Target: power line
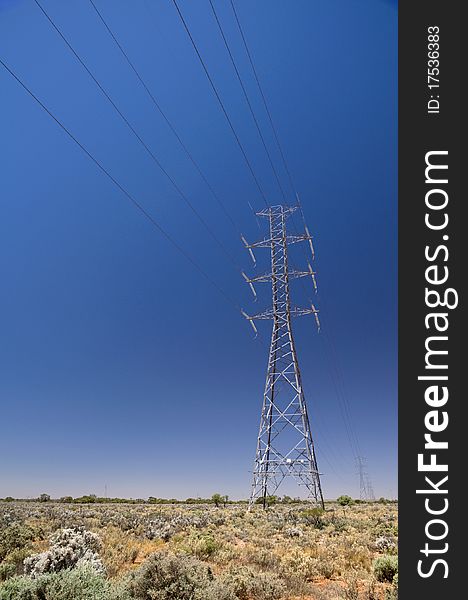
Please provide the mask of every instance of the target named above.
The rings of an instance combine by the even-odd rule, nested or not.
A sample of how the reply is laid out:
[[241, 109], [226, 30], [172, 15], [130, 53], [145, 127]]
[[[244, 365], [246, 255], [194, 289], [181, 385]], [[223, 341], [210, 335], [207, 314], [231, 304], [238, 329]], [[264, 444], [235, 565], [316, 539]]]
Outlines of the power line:
[[[334, 362], [335, 373], [331, 368], [330, 371], [342, 414], [346, 432], [351, 447], [355, 456], [360, 454], [359, 443], [352, 422], [349, 404], [344, 393], [344, 387], [340, 379], [340, 375], [336, 361], [336, 353], [332, 340], [325, 330], [325, 337], [330, 349], [330, 356]], [[291, 174], [267, 100], [264, 92], [244, 33], [233, 1], [231, 0], [231, 4], [234, 14], [253, 73], [267, 114], [284, 167], [293, 193], [297, 193]], [[238, 68], [212, 0], [209, 0], [212, 11], [242, 90], [275, 176], [284, 199], [286, 197], [260, 127]], [[175, 0], [173, 0], [186, 29], [213, 88], [214, 85], [183, 18]], [[302, 206], [298, 198], [299, 207], [302, 219], [305, 222]], [[215, 93], [220, 101], [219, 96], [214, 88]], [[305, 285], [304, 290], [307, 296]]]
[[62, 32], [39, 2], [39, 0], [33, 0], [70, 50], [118, 114], [146, 151], [150, 157], [163, 173], [173, 186], [182, 199], [192, 211], [208, 232], [212, 238], [217, 244], [234, 267], [239, 271], [242, 271], [223, 243], [219, 239], [192, 203], [187, 197], [170, 174], [166, 170], [152, 151], [118, 107], [111, 97], [92, 72], [84, 61], [76, 51]]
[[[256, 69], [250, 49], [234, 4], [234, 0], [230, 0], [231, 5], [240, 34], [264, 105], [286, 173], [292, 190], [296, 195], [302, 219], [305, 226], [305, 219], [304, 214], [286, 159], [272, 115]], [[336, 381], [333, 372], [330, 368], [330, 371], [342, 414], [349, 442], [355, 456], [360, 453], [358, 440], [352, 424], [349, 405], [343, 391], [340, 390], [338, 369], [335, 365], [336, 375]], [[244, 86], [234, 60], [212, 2], [212, 0], [209, 0], [212, 9], [221, 32], [224, 41], [250, 109], [262, 139], [264, 141], [259, 128], [257, 120], [255, 117]], [[332, 351], [334, 350], [332, 341], [325, 328], [325, 337]], [[309, 298], [303, 282], [301, 281], [306, 297]], [[273, 168], [272, 160], [265, 145], [265, 148]], [[298, 232], [293, 218], [292, 220], [294, 228], [298, 234]], [[275, 174], [279, 182], [276, 170], [274, 169]], [[282, 187], [280, 187], [284, 198], [284, 193]], [[304, 255], [307, 261], [307, 256], [304, 250]]]
[[348, 440], [355, 459], [361, 454], [360, 446], [351, 415], [351, 408], [345, 392], [345, 388], [339, 365], [337, 353], [333, 340], [330, 325], [327, 329], [326, 321], [323, 317], [323, 309], [327, 309], [327, 305], [323, 296], [319, 293], [319, 301], [322, 308], [321, 324], [326, 323], [322, 328], [323, 334], [323, 345], [331, 378], [338, 402]]
[[222, 100], [205, 63], [202, 57], [186, 22], [181, 12], [176, 0], [172, 0], [180, 19], [189, 38], [200, 62], [207, 77], [224, 115], [235, 138], [254, 181], [264, 202], [267, 207], [269, 206], [268, 202], [246, 153]]
[[[254, 63], [234, 5], [232, 1], [231, 2], [234, 13], [255, 78], [266, 110], [285, 169], [287, 173], [292, 190], [295, 192], [295, 188], [292, 179], [271, 114]], [[209, 0], [214, 16], [235, 71], [264, 147], [284, 198], [286, 197], [275, 168], [254, 112], [245, 87], [231, 51], [219, 19], [212, 1], [213, 0]], [[359, 455], [360, 452], [356, 434], [353, 428], [350, 414], [350, 410], [339, 384], [338, 370], [336, 366], [336, 380], [333, 371], [330, 367], [330, 372], [342, 415], [348, 440], [355, 456]], [[305, 218], [302, 206], [299, 197], [296, 193], [299, 208], [302, 220], [305, 226]], [[304, 290], [306, 298], [310, 301], [310, 298], [308, 294], [303, 281], [301, 279], [301, 284]], [[325, 336], [330, 347], [332, 347], [332, 342], [325, 330]], [[299, 233], [293, 218], [291, 223], [299, 236]], [[303, 247], [305, 257], [308, 262], [308, 257]]]
[[233, 218], [220, 198], [210, 183], [177, 131], [157, 100], [154, 94], [151, 90], [130, 58], [115, 34], [110, 27], [93, 0], [89, 0], [99, 18], [124, 57], [126, 61], [136, 76], [146, 92], [148, 96], [176, 138], [187, 156], [192, 163], [207, 186], [215, 200], [216, 200], [224, 213], [238, 234], [241, 235], [241, 232]]
[[[238, 15], [235, 7], [234, 0], [230, 0], [231, 5], [248, 58], [268, 117], [284, 167], [288, 177], [291, 188], [296, 195], [303, 223], [305, 224], [304, 212], [296, 190], [286, 158], [268, 104], [265, 93], [264, 93], [251, 52]], [[336, 364], [336, 351], [334, 347], [332, 339], [324, 327], [326, 341], [327, 341], [331, 350], [330, 355], [335, 361], [336, 381], [332, 369], [330, 371], [338, 399], [349, 442], [355, 456], [359, 456], [360, 452], [358, 439], [352, 423], [350, 406], [344, 393], [344, 387], [340, 379], [340, 375], [339, 370]], [[293, 227], [297, 230], [293, 219]]]
[[94, 157], [91, 153], [52, 112], [14, 72], [0, 57], [0, 63], [6, 70], [20, 85], [72, 140], [94, 163], [144, 216], [192, 265], [224, 298], [224, 299], [238, 311], [242, 311], [240, 307], [204, 270], [190, 255], [158, 222], [128, 190], [122, 186], [102, 164], [98, 159]]
[[232, 64], [241, 87], [250, 112], [261, 140], [263, 146], [267, 155], [268, 159], [284, 201], [286, 202], [286, 196], [277, 171], [275, 167], [262, 132], [251, 103], [246, 89], [226, 37], [223, 28], [219, 19], [212, 0], [209, 0], [212, 11], [222, 37], [223, 41], [228, 53]]
[[250, 50], [239, 19], [233, 0], [230, 1], [235, 17], [243, 42], [250, 63], [266, 110], [270, 124], [272, 128], [278, 149], [280, 153], [284, 167], [288, 177], [292, 191], [295, 193], [296, 191], [288, 165], [275, 127], [269, 107], [258, 76]]
[[[339, 365], [336, 348], [334, 344], [330, 326], [327, 327], [327, 320], [323, 318], [323, 309], [328, 307], [322, 294], [318, 293], [319, 301], [321, 308], [321, 330], [323, 333], [323, 344], [328, 367], [333, 386], [334, 387], [348, 440], [355, 459], [361, 454], [360, 447], [357, 435], [353, 424], [353, 420], [351, 414], [351, 408], [345, 392], [345, 388]], [[311, 300], [304, 283], [302, 279], [300, 281], [309, 305]], [[300, 212], [305, 226], [305, 218], [300, 201], [298, 199]], [[299, 235], [293, 216], [291, 220], [296, 233]], [[304, 250], [304, 255], [307, 261], [307, 256]]]
[[[360, 446], [351, 415], [351, 409], [345, 393], [345, 388], [342, 379], [336, 350], [331, 333], [331, 327], [323, 327], [324, 335], [324, 348], [329, 362], [328, 366], [337, 397], [349, 443], [354, 455], [355, 459], [361, 454]], [[307, 232], [307, 227], [304, 213], [300, 199], [298, 194], [296, 194], [299, 210], [304, 227]], [[323, 295], [319, 294], [319, 300], [322, 307], [326, 308], [326, 303]], [[295, 229], [297, 231], [293, 217], [292, 221]]]

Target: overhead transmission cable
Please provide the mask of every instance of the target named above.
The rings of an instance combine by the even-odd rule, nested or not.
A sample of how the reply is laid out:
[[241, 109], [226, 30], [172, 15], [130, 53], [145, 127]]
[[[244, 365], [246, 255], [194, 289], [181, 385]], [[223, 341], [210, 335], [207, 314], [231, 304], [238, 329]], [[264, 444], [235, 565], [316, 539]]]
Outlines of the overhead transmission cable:
[[216, 22], [225, 46], [234, 69], [245, 99], [252, 117], [266, 154], [270, 165], [283, 198], [286, 203], [286, 196], [278, 174], [269, 151], [259, 123], [256, 116], [249, 97], [230, 47], [212, 0], [209, 0], [210, 5]]
[[[234, 0], [230, 0], [230, 2], [234, 15], [254, 77], [256, 81], [270, 125], [272, 129], [278, 150], [293, 193], [296, 195], [300, 213], [304, 226], [305, 224], [305, 218], [302, 206], [291, 173], [268, 103], [268, 102], [259, 77], [250, 48], [236, 9]], [[324, 336], [329, 347], [330, 364], [333, 364], [336, 373], [330, 368], [331, 375], [338, 399], [349, 443], [353, 452], [356, 456], [360, 456], [360, 451], [358, 439], [352, 423], [350, 406], [344, 391], [344, 384], [340, 381], [341, 377], [339, 369], [337, 365], [337, 357], [332, 338], [329, 334], [326, 327], [324, 327]], [[297, 232], [297, 229], [293, 218], [293, 225]], [[304, 290], [307, 297], [307, 292], [304, 285]]]
[[[234, 15], [253, 74], [256, 81], [271, 128], [273, 132], [277, 147], [282, 160], [283, 165], [289, 181], [292, 192], [296, 197], [304, 225], [306, 227], [304, 214], [300, 200], [295, 186], [290, 171], [279, 137], [276, 127], [273, 120], [271, 112], [269, 108], [265, 93], [261, 84], [254, 61], [233, 0], [230, 0], [230, 2]], [[224, 34], [222, 34], [227, 48], [245, 95], [247, 99], [247, 94], [244, 87], [230, 51]], [[273, 166], [271, 157], [267, 149], [265, 148], [276, 177], [279, 183], [279, 177], [276, 170]], [[293, 217], [292, 221], [297, 234], [299, 233], [296, 226]], [[212, 8], [216, 16], [215, 10], [211, 0], [209, 0]], [[282, 186], [279, 184], [281, 189], [284, 199], [285, 197]], [[303, 256], [308, 260], [305, 251]], [[216, 19], [220, 28], [221, 26], [218, 19]], [[249, 105], [251, 109], [251, 103], [247, 100]], [[259, 130], [262, 140], [264, 139]], [[256, 124], [258, 122], [254, 117]]]
[[169, 181], [182, 199], [192, 211], [199, 220], [236, 270], [241, 271], [235, 260], [225, 246], [212, 230], [208, 224], [178, 185], [174, 179], [163, 166], [159, 160], [114, 101], [71, 44], [38, 0], [33, 0], [72, 53], [89, 75], [102, 93], [123, 121], [143, 147], [152, 160], [159, 168]]
[[266, 96], [263, 91], [254, 63], [253, 58], [248, 45], [247, 40], [240, 22], [233, 0], [229, 0], [235, 16], [235, 19], [239, 29], [247, 55], [263, 101], [269, 121], [273, 131], [277, 146], [281, 156], [293, 193], [296, 193], [296, 189], [282, 148], [276, 128], [273, 121], [272, 116], [267, 103]]
[[[112, 38], [132, 70], [135, 74], [151, 100], [167, 124], [188, 157], [197, 170], [211, 192], [238, 233], [240, 232], [233, 219], [207, 179], [203, 172], [182, 140], [179, 134], [162, 109], [160, 105], [131, 60], [121, 44], [97, 7], [94, 1], [89, 0], [93, 7], [99, 18]], [[216, 21], [237, 76], [253, 119], [265, 150], [271, 166], [284, 200], [286, 199], [278, 174], [275, 168], [249, 98], [220, 22], [212, 1], [210, 0], [210, 4]], [[279, 145], [279, 140], [275, 129], [267, 105], [266, 107], [269, 118], [274, 130], [275, 138]], [[284, 154], [280, 148], [281, 157], [285, 163]], [[289, 168], [285, 167], [290, 178]], [[265, 98], [262, 91], [262, 96], [265, 102]], [[302, 207], [300, 207], [302, 216], [303, 217]], [[258, 77], [256, 82], [259, 84]]]
[[350, 444], [356, 459], [361, 455], [360, 444], [354, 427], [351, 408], [347, 397], [339, 364], [336, 348], [331, 335], [331, 329], [325, 332], [324, 341], [324, 348], [331, 358], [330, 363], [332, 367], [330, 370], [333, 381], [342, 412], [343, 419], [350, 439]]
[[249, 170], [266, 207], [270, 206], [259, 182], [252, 165], [240, 140], [235, 128], [217, 89], [195, 41], [178, 5], [177, 0], [172, 0], [180, 19], [201, 64], [219, 104], [240, 149]]
[[[212, 0], [209, 0], [212, 11], [231, 61], [249, 109], [263, 145], [284, 200], [287, 200], [276, 169], [267, 146], [254, 110], [228, 42], [221, 23]], [[294, 186], [290, 172], [270, 111], [253, 62], [252, 56], [250, 52], [233, 4], [231, 0], [231, 2], [239, 29], [260, 91], [264, 104], [285, 168], [293, 193], [296, 193], [297, 202], [304, 225], [306, 227], [302, 205]], [[351, 420], [349, 414], [349, 410], [340, 392], [338, 383], [334, 380], [335, 390], [340, 401], [340, 407], [343, 412], [343, 418], [351, 447], [358, 448], [357, 439], [351, 427]], [[304, 282], [300, 279], [307, 297], [308, 297]], [[298, 233], [297, 229], [293, 220], [294, 227]], [[304, 251], [304, 255], [308, 258]]]
[[[255, 66], [252, 54], [250, 50], [239, 18], [233, 0], [230, 0], [231, 5], [240, 34], [264, 105], [284, 167], [292, 191], [296, 196], [300, 213], [304, 227], [306, 227], [305, 218], [301, 202], [292, 178], [291, 172], [285, 156], [273, 118]], [[325, 331], [325, 337], [329, 346], [330, 366], [333, 362], [335, 372], [330, 367], [331, 374], [344, 424], [350, 446], [356, 456], [360, 455], [359, 443], [352, 422], [349, 404], [344, 393], [344, 389], [336, 363], [336, 353], [334, 349], [332, 340], [327, 331]], [[283, 188], [273, 162], [257, 119], [241, 76], [212, 0], [209, 0], [210, 5], [238, 80], [240, 84], [250, 111], [268, 157], [271, 166], [284, 199], [286, 200]], [[310, 299], [303, 281], [300, 280], [307, 298]], [[293, 225], [297, 233], [299, 233], [297, 228], [293, 218]], [[306, 260], [309, 258], [303, 249]]]
[[[245, 99], [247, 103], [268, 158], [284, 200], [286, 201], [286, 197], [277, 172], [275, 168], [260, 127], [241, 76], [237, 66], [228, 42], [217, 14], [214, 6], [212, 0], [209, 0], [211, 8], [225, 45], [239, 82], [241, 86]], [[298, 194], [297, 199], [304, 224], [305, 225], [304, 215]], [[304, 283], [301, 278], [300, 282], [310, 303], [310, 298], [307, 293]], [[274, 127], [268, 108], [268, 106], [266, 106], [272, 126]], [[279, 139], [274, 128], [275, 135], [279, 144]], [[293, 219], [293, 224], [296, 231], [298, 233], [297, 229]], [[338, 397], [338, 387], [336, 384], [336, 391]], [[281, 154], [284, 160], [284, 154], [281, 149]], [[304, 250], [304, 255], [308, 261], [307, 255]], [[263, 94], [264, 102], [267, 103]], [[288, 174], [290, 170], [286, 167]], [[351, 440], [351, 436], [349, 436], [350, 442]], [[257, 81], [260, 86], [258, 78]]]
[[138, 70], [114, 32], [111, 28], [101, 12], [97, 7], [94, 0], [89, 0], [102, 23], [120, 51], [142, 86], [153, 104], [156, 108], [174, 135], [187, 156], [207, 186], [213, 197], [217, 202], [227, 218], [231, 223], [239, 236], [241, 232], [234, 219], [219, 196], [216, 192], [183, 140], [173, 124], [162, 108], [154, 93], [151, 90], [141, 74]]
[[238, 311], [242, 310], [236, 301], [232, 299], [228, 293], [214, 281], [192, 256], [174, 239], [144, 207], [103, 165], [52, 112], [34, 93], [27, 85], [0, 57], [0, 63], [4, 68], [17, 82], [54, 121], [67, 135], [92, 161], [99, 169], [124, 195], [144, 216], [177, 250], [223, 297], [224, 299]]
[[[305, 228], [307, 229], [305, 222], [305, 218], [298, 194], [296, 191], [280, 140], [269, 109], [265, 94], [261, 85], [249, 47], [234, 5], [233, 0], [231, 0], [231, 4], [239, 31], [263, 102], [276, 142], [286, 172], [288, 177], [293, 194], [295, 194]], [[246, 100], [267, 155], [284, 200], [286, 201], [286, 197], [277, 171], [275, 167], [257, 119], [241, 76], [219, 19], [213, 4], [212, 0], [209, 0], [216, 21], [220, 30], [221, 34]], [[297, 234], [299, 234], [293, 218], [292, 222]], [[303, 248], [304, 255], [308, 263], [308, 256]], [[307, 296], [305, 286], [301, 279], [301, 283]]]
[[[225, 45], [232, 63], [254, 121], [266, 152], [273, 171], [284, 199], [286, 201], [285, 194], [278, 175], [267, 147], [247, 92], [236, 64], [233, 55], [212, 1], [213, 0], [209, 0], [214, 16], [220, 30]], [[246, 40], [240, 25], [232, 0], [231, 2], [249, 60], [256, 79], [273, 132], [290, 182], [294, 194], [295, 190], [287, 163], [272, 118], [270, 111], [255, 68], [252, 57], [247, 45]], [[343, 416], [348, 434], [350, 443], [353, 448], [354, 442], [351, 431], [345, 416], [347, 414], [343, 408]], [[298, 195], [296, 194], [298, 204], [301, 216], [305, 227], [305, 219], [301, 203]], [[303, 286], [306, 296], [310, 302], [310, 300], [304, 283], [301, 278], [300, 282]], [[335, 384], [337, 397], [339, 393], [338, 384]], [[298, 234], [296, 226], [293, 219], [294, 228]], [[308, 261], [307, 255], [304, 250], [304, 255]]]

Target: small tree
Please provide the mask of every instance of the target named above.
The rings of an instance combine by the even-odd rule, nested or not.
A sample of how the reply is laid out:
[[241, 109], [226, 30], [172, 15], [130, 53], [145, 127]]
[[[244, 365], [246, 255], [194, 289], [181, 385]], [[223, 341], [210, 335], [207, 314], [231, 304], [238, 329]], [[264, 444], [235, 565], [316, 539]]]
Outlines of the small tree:
[[264, 498], [263, 496], [258, 497], [255, 501], [255, 505], [256, 504], [264, 505], [265, 509], [277, 503], [278, 501], [278, 497], [274, 495], [269, 495]]
[[217, 508], [224, 501], [222, 496], [218, 493], [214, 493], [216, 494], [213, 494], [211, 499], [212, 501], [215, 505]]
[[337, 500], [337, 501], [343, 508], [344, 514], [346, 514], [344, 509], [348, 506], [352, 505], [354, 502], [352, 498], [348, 495], [341, 495]]
[[49, 497], [51, 496], [45, 493], [42, 493], [39, 498], [38, 497], [39, 502], [49, 502], [51, 498]]

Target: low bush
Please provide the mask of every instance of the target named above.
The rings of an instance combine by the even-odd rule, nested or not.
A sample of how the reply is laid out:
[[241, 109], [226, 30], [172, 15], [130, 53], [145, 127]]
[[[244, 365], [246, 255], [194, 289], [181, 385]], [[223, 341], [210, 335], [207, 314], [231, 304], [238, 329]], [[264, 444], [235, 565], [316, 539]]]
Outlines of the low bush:
[[381, 536], [376, 540], [375, 545], [379, 551], [388, 553], [389, 554], [395, 554], [397, 546], [393, 537], [387, 536]]
[[131, 600], [123, 585], [113, 584], [88, 566], [71, 570], [65, 570], [60, 573], [42, 575], [34, 579], [27, 576], [16, 576], [9, 579], [0, 586], [0, 600]]
[[128, 589], [131, 597], [140, 600], [236, 600], [235, 595], [229, 589], [220, 582], [215, 580], [210, 568], [202, 562], [191, 556], [177, 556], [169, 554], [155, 553], [148, 558], [138, 571], [131, 574], [128, 584]]
[[398, 557], [394, 555], [384, 555], [374, 560], [373, 567], [373, 571], [375, 576], [378, 581], [383, 582], [392, 582], [395, 576], [398, 572]]
[[249, 600], [253, 598], [256, 600], [277, 600], [282, 597], [285, 590], [284, 584], [274, 574], [261, 572], [256, 572], [250, 568], [246, 567], [239, 567], [233, 569], [222, 576], [222, 580], [225, 585], [234, 592], [236, 598], [240, 600]]
[[10, 553], [16, 550], [21, 550], [29, 546], [38, 533], [31, 527], [17, 523], [13, 523], [5, 528], [0, 529], [0, 561], [4, 560]]
[[33, 577], [46, 573], [51, 573], [61, 571], [61, 570], [87, 566], [99, 573], [104, 573], [105, 570], [102, 562], [98, 554], [101, 544], [100, 539], [97, 535], [82, 528], [68, 528], [60, 531], [51, 538], [51, 548], [45, 552], [31, 556], [24, 561], [25, 572]]
[[191, 535], [188, 539], [186, 549], [188, 553], [192, 554], [196, 557], [202, 559], [206, 559], [210, 557], [220, 549], [220, 543], [214, 538], [212, 534], [208, 532], [202, 533], [197, 532]]
[[0, 582], [3, 582], [17, 574], [16, 573], [16, 565], [11, 563], [4, 563], [0, 564]]

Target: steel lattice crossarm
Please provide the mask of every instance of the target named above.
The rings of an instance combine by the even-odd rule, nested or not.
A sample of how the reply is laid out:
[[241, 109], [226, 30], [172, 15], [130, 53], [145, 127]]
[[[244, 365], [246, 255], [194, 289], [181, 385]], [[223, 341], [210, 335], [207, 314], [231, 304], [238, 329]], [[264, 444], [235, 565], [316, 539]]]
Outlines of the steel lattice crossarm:
[[[267, 238], [250, 244], [246, 242], [244, 237], [244, 244], [247, 249], [262, 248], [270, 248], [272, 243], [282, 241], [282, 238]], [[286, 236], [285, 240], [287, 244], [291, 244], [304, 241], [311, 241], [312, 237], [307, 233], [303, 233], [305, 234], [291, 235]]]
[[[312, 314], [316, 317], [315, 318], [318, 330], [320, 331], [320, 323], [318, 315], [319, 312], [312, 303], [310, 308], [297, 307], [291, 308], [290, 307], [289, 314], [291, 317], [295, 317], [304, 316]], [[243, 316], [250, 322], [255, 332], [258, 333], [254, 323], [255, 320], [268, 320], [275, 319], [275, 309], [271, 308], [255, 315], [248, 315], [245, 311], [241, 311]]]
[[[243, 271], [242, 274], [245, 280], [250, 286], [255, 298], [257, 297], [255, 289], [253, 285], [255, 283], [260, 283], [271, 282], [274, 275], [271, 272], [249, 278]], [[315, 292], [317, 292], [317, 285], [315, 277], [317, 273], [313, 271], [312, 266], [308, 262], [308, 270], [304, 271], [294, 270], [289, 271], [288, 275], [288, 279], [294, 279], [306, 277], [311, 276], [313, 283]], [[277, 277], [281, 277], [278, 274]]]
[[[271, 248], [273, 243], [280, 243], [293, 244], [308, 240], [313, 260], [315, 256], [315, 253], [312, 240], [313, 239], [306, 225], [304, 223], [305, 234], [287, 235], [286, 232], [274, 232], [270, 231], [271, 237], [249, 244], [243, 235], [240, 235], [245, 247], [249, 252], [254, 263], [256, 263], [256, 259], [252, 249], [259, 248]], [[257, 212], [256, 215], [270, 218], [273, 215], [277, 214], [279, 208], [282, 210], [282, 216], [285, 220], [288, 217], [300, 207], [296, 206], [287, 207], [283, 206], [276, 206]], [[280, 236], [284, 234], [284, 237], [273, 237], [279, 234]]]
[[[311, 304], [311, 308], [307, 308], [297, 307], [291, 308], [289, 312], [291, 316], [303, 316], [311, 314], [318, 314], [319, 311]], [[249, 320], [261, 320], [274, 319], [276, 315], [275, 310], [272, 308], [256, 315], [250, 316], [245, 316]]]

